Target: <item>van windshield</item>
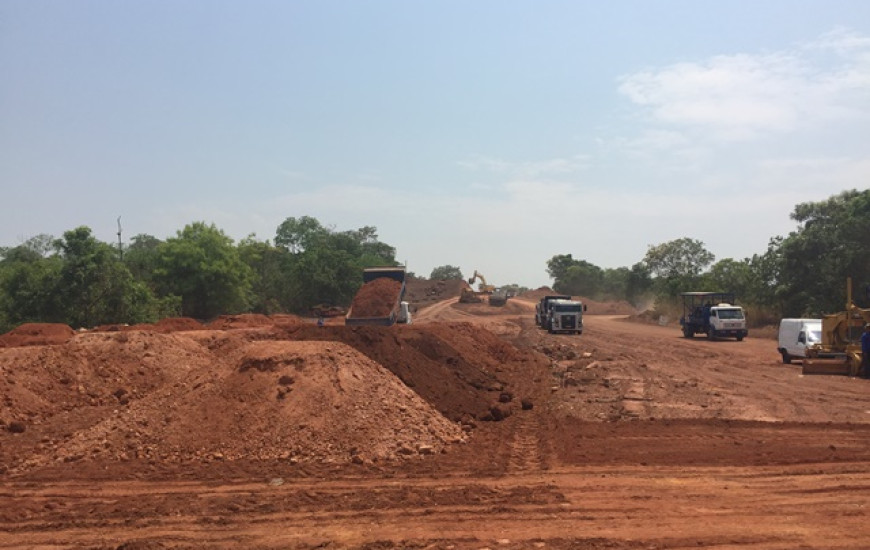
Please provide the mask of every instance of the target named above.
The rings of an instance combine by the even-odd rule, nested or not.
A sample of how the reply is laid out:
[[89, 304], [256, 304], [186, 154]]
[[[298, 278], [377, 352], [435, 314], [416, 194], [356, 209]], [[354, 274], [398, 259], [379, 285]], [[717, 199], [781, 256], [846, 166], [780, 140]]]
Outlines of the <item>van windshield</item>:
[[811, 330], [813, 331], [808, 331], [807, 334], [808, 342], [820, 342], [821, 340], [821, 331], [819, 330]]
[[726, 308], [724, 309], [718, 309], [718, 317], [721, 319], [729, 319], [731, 320], [736, 319], [740, 320], [744, 319], [743, 310], [739, 308]]

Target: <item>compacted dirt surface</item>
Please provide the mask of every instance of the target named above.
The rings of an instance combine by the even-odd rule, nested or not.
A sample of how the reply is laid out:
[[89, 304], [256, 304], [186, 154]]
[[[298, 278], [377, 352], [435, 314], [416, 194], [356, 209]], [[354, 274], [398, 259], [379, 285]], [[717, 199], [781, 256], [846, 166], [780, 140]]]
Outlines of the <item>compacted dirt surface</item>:
[[628, 304], [589, 303], [583, 336], [552, 335], [534, 326], [534, 303], [546, 289], [510, 299], [504, 307], [457, 303], [459, 287], [421, 281], [409, 296], [417, 296], [414, 325], [349, 327], [333, 320], [325, 326], [293, 316], [232, 315], [205, 325], [190, 319], [167, 319], [158, 324], [77, 332], [64, 325], [27, 325], [0, 337], [0, 548], [93, 548], [104, 549], [237, 548], [470, 549], [870, 548], [870, 381], [839, 376], [802, 376], [800, 364], [782, 365], [773, 340], [751, 336], [743, 341], [683, 339], [678, 327], [642, 323]]

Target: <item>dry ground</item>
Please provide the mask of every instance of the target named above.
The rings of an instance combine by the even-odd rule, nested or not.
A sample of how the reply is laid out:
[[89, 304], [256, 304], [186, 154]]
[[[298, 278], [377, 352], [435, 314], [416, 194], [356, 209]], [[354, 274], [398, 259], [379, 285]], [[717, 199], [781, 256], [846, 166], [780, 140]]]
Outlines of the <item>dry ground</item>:
[[589, 314], [583, 336], [553, 336], [533, 326], [533, 301], [517, 297], [501, 309], [448, 299], [418, 309], [414, 325], [391, 327], [313, 326], [309, 320], [285, 319], [179, 332], [147, 330], [66, 335], [66, 343], [0, 349], [0, 535], [0, 548], [441, 548], [445, 549], [694, 548], [791, 549], [795, 548], [870, 548], [870, 381], [836, 376], [802, 376], [800, 365], [782, 366], [773, 340], [750, 337], [742, 342], [687, 340], [675, 328], [626, 322], [624, 316]]

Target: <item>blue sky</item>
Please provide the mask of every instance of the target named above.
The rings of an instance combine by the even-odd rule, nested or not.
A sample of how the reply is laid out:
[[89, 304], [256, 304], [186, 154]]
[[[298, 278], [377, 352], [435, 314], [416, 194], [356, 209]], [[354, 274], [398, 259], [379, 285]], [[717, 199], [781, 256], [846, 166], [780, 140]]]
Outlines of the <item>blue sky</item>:
[[14, 245], [41, 232], [56, 236], [84, 224], [101, 240], [114, 243], [120, 215], [125, 239], [143, 233], [166, 239], [192, 221], [212, 222], [233, 238], [271, 239], [283, 219], [308, 215], [340, 231], [372, 224], [410, 270], [425, 276], [437, 265], [458, 265], [468, 277], [477, 268], [493, 284], [549, 285], [545, 261], [559, 253], [605, 267], [629, 266], [641, 260], [649, 246], [684, 237], [701, 240], [716, 257], [741, 259], [765, 251], [769, 239], [797, 228], [789, 216], [795, 205], [870, 186], [870, 1], [440, 1], [88, 1], [0, 0], [0, 246]]

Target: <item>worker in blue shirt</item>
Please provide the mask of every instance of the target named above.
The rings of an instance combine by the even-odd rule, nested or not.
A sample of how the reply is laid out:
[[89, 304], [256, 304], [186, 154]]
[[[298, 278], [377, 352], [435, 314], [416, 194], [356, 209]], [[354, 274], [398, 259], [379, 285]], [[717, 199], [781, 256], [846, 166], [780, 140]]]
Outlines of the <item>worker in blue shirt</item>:
[[864, 330], [860, 340], [862, 353], [861, 370], [864, 378], [870, 378], [870, 323], [865, 323]]

